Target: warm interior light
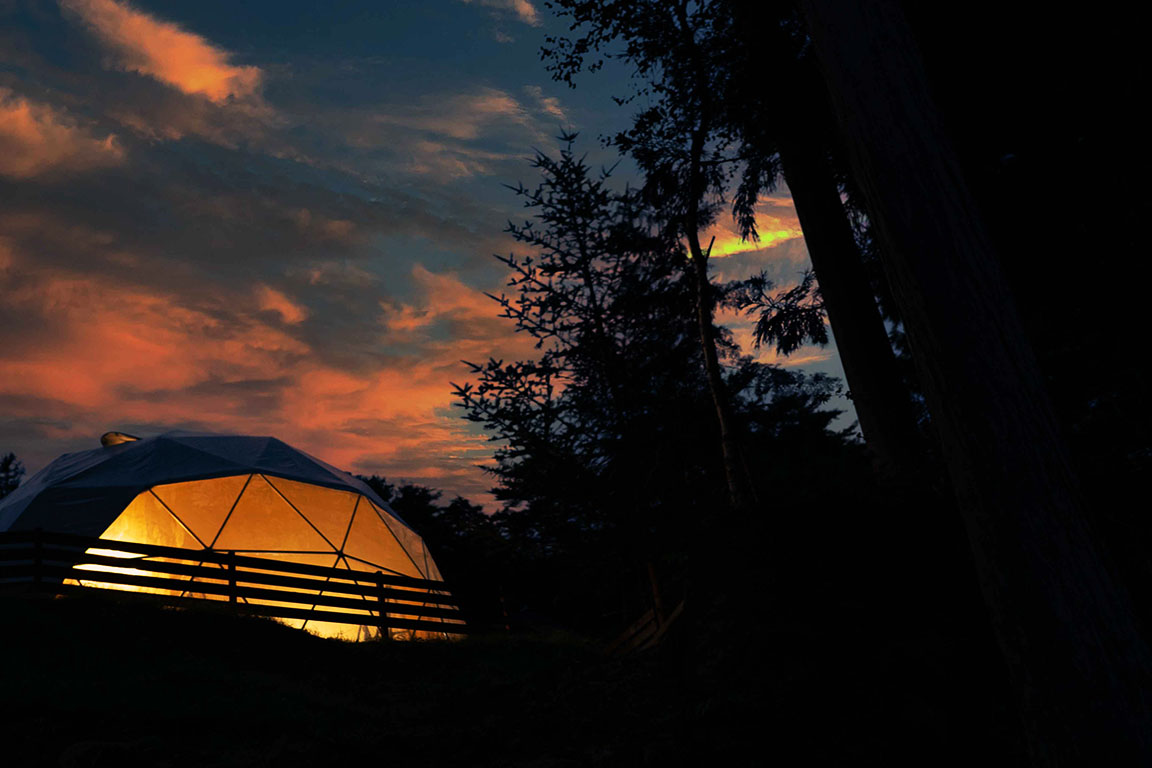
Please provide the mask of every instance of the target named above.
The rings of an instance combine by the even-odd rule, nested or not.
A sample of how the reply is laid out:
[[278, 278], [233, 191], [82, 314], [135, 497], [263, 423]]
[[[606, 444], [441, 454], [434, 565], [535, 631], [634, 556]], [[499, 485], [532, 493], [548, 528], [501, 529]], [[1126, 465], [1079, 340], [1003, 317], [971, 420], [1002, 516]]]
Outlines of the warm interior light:
[[[189, 559], [150, 558], [109, 548], [89, 548], [86, 554], [136, 560], [131, 568], [82, 562], [73, 567], [79, 571], [165, 576], [145, 569], [149, 560], [200, 564], [194, 553], [208, 549], [274, 560], [318, 565], [348, 570], [348, 579], [371, 579], [376, 571], [405, 576], [443, 580], [418, 536], [360, 494], [255, 474], [157, 486], [138, 495], [100, 537], [104, 540], [153, 544], [190, 550]], [[321, 636], [365, 641], [379, 633], [375, 627], [311, 619], [280, 619], [284, 623]], [[226, 600], [227, 596], [197, 593], [194, 586], [206, 580], [166, 575], [171, 579], [185, 579], [189, 587], [184, 591], [69, 578], [65, 583], [101, 588], [172, 595], [190, 595], [215, 600]], [[376, 600], [365, 599], [364, 609], [338, 609], [272, 600], [250, 599], [253, 604], [315, 608], [317, 613], [338, 611], [372, 616], [377, 607]], [[439, 633], [392, 629], [389, 634], [396, 639], [443, 636]], [[404, 616], [402, 604], [392, 603], [391, 615]], [[325, 579], [317, 578], [316, 595], [324, 594]], [[223, 574], [207, 581], [223, 584], [227, 577]], [[446, 620], [445, 625], [463, 622]], [[289, 589], [262, 585], [270, 589]]]

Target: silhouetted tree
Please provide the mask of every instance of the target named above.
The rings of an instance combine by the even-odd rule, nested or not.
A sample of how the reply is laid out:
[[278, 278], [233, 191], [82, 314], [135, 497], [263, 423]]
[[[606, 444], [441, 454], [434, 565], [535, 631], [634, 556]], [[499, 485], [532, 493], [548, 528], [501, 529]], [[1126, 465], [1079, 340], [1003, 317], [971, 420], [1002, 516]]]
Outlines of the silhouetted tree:
[[25, 472], [24, 466], [14, 453], [10, 452], [0, 457], [0, 498], [4, 497], [17, 489]]
[[[751, 3], [738, 0], [699, 2], [560, 0], [555, 4], [583, 35], [574, 39], [550, 38], [544, 52], [555, 76], [570, 83], [580, 68], [597, 69], [599, 64], [585, 60], [617, 40], [625, 45], [619, 56], [634, 66], [643, 84], [637, 90], [652, 105], [637, 114], [632, 127], [611, 141], [635, 158], [647, 175], [647, 188], [691, 248], [698, 285], [707, 283], [707, 252], [699, 245], [699, 231], [710, 222], [727, 194], [732, 194], [733, 213], [746, 237], [756, 238], [755, 207], [761, 194], [772, 190], [782, 175], [789, 184], [821, 291], [818, 301], [801, 301], [797, 294], [764, 304], [744, 303], [745, 310], [762, 307], [766, 315], [760, 327], [767, 333], [813, 328], [812, 317], [827, 311], [863, 432], [880, 469], [888, 477], [914, 474], [922, 466], [920, 440], [913, 411], [845, 211], [829, 157], [829, 125], [801, 35], [788, 3]], [[819, 344], [827, 336], [818, 333], [806, 338]]]
[[981, 583], [1018, 691], [1032, 758], [1043, 765], [1078, 765], [1102, 759], [1140, 765], [1152, 759], [1152, 721], [1147, 703], [1148, 651], [1138, 632], [1126, 596], [1106, 566], [1089, 527], [1059, 427], [990, 238], [934, 102], [914, 38], [896, 2], [804, 0], [805, 16], [850, 153], [852, 168], [883, 246], [881, 252], [906, 326], [925, 393], [967, 525]]
[[[716, 431], [693, 308], [697, 295], [683, 246], [666, 235], [639, 193], [614, 191], [567, 146], [556, 159], [541, 155], [534, 161], [544, 180], [535, 188], [516, 187], [534, 220], [508, 226], [512, 236], [532, 248], [532, 255], [497, 257], [510, 268], [513, 294], [495, 297], [504, 315], [537, 340], [540, 356], [534, 360], [469, 364], [478, 382], [457, 386], [456, 393], [468, 419], [481, 423], [500, 444], [492, 471], [499, 483], [493, 492], [507, 506], [494, 517], [517, 550], [534, 552], [549, 588], [565, 596], [573, 613], [586, 615], [618, 600], [628, 580], [653, 560], [676, 580], [682, 577], [688, 552], [724, 571], [711, 557], [731, 557], [730, 543], [717, 548], [699, 545], [702, 537], [715, 537], [727, 483], [720, 457], [701, 448], [714, 440]], [[811, 377], [740, 359], [727, 331], [721, 328], [715, 334], [729, 364], [721, 369], [735, 428], [742, 432], [749, 455], [774, 468], [759, 475], [759, 488], [783, 499], [787, 476], [803, 453], [780, 450], [785, 441], [802, 440], [814, 464], [847, 445], [846, 436], [828, 430], [837, 412], [823, 409], [837, 385], [826, 377]], [[628, 614], [627, 607], [611, 621], [617, 626]]]

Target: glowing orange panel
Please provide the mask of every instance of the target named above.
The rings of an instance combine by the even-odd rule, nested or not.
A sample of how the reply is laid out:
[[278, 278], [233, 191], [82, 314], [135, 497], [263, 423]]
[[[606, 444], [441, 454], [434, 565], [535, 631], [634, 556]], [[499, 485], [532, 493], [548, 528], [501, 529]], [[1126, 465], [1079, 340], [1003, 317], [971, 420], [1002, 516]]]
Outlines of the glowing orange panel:
[[429, 559], [426, 554], [422, 539], [410, 529], [372, 503], [372, 508], [387, 525], [415, 565], [418, 572], [410, 575], [420, 578], [431, 578], [428, 574], [427, 563]]
[[[155, 496], [146, 491], [137, 496], [101, 535], [101, 540], [145, 543], [199, 550], [199, 543], [165, 508]], [[98, 564], [81, 564], [75, 566], [75, 570], [150, 576], [164, 575], [138, 567], [117, 567]], [[168, 594], [175, 594], [169, 590], [103, 582], [77, 581], [69, 579], [65, 583], [80, 583], [86, 586], [113, 589]], [[90, 548], [87, 553], [124, 558], [135, 566], [143, 566], [148, 561], [136, 556], [121, 552], [111, 546], [107, 548]]]
[[342, 546], [359, 494], [352, 493], [270, 476], [267, 481], [276, 489], [303, 515], [310, 521], [330, 543], [335, 550]]
[[192, 534], [173, 517], [154, 495], [147, 491], [138, 495], [133, 501], [105, 531], [100, 538], [108, 540], [144, 543], [191, 549], [201, 549], [200, 545]]
[[397, 541], [391, 530], [381, 519], [370, 504], [361, 501], [355, 513], [344, 550], [345, 554], [368, 562], [384, 570], [414, 577], [423, 578], [411, 559]]
[[184, 524], [202, 541], [204, 546], [210, 546], [250, 475], [236, 476], [155, 486], [153, 491]]
[[318, 551], [333, 550], [332, 546], [305, 521], [261, 475], [254, 475], [236, 505], [213, 546], [216, 550], [243, 550]]

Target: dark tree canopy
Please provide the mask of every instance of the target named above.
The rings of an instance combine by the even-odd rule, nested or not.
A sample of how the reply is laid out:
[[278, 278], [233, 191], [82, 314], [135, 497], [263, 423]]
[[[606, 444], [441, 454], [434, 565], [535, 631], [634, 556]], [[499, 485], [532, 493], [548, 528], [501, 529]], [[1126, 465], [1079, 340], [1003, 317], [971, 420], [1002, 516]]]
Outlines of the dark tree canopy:
[[14, 453], [10, 452], [0, 457], [0, 498], [6, 496], [18, 488], [25, 473], [25, 469], [22, 463]]
[[855, 202], [850, 178], [844, 175], [835, 128], [801, 20], [792, 3], [712, 0], [701, 2], [590, 2], [586, 0], [556, 0], [560, 15], [571, 19], [570, 37], [549, 37], [541, 54], [555, 77], [572, 85], [577, 72], [597, 70], [601, 57], [620, 59], [635, 70], [633, 96], [619, 99], [622, 105], [646, 104], [633, 115], [632, 127], [605, 140], [635, 159], [645, 176], [644, 192], [670, 232], [687, 238], [700, 284], [706, 281], [708, 251], [697, 242], [701, 231], [728, 207], [743, 236], [755, 241], [757, 203], [786, 179], [814, 268], [814, 276], [779, 292], [760, 275], [734, 294], [738, 308], [757, 315], [757, 342], [773, 342], [784, 355], [807, 343], [827, 344], [826, 320], [831, 324], [861, 428], [877, 471], [890, 482], [901, 483], [929, 472], [912, 403], [910, 368], [897, 362], [876, 294], [887, 297], [886, 287], [865, 247], [871, 245], [867, 223]]
[[[669, 236], [640, 192], [610, 188], [607, 171], [595, 172], [575, 153], [572, 138], [556, 158], [540, 154], [533, 163], [543, 178], [535, 187], [515, 186], [532, 218], [508, 225], [511, 235], [532, 250], [531, 256], [497, 256], [509, 268], [511, 293], [493, 297], [501, 313], [537, 341], [537, 359], [470, 364], [477, 382], [458, 386], [456, 393], [468, 419], [482, 425], [497, 443], [494, 495], [506, 505], [493, 518], [519, 554], [530, 553], [562, 599], [582, 603], [577, 613], [636, 592], [629, 584], [647, 562], [656, 562], [674, 584], [683, 578], [684, 563], [703, 524], [710, 526], [723, 506], [725, 476], [714, 452], [715, 428], [693, 312], [695, 292], [682, 244]], [[729, 333], [719, 328], [725, 383], [750, 459], [762, 468], [757, 485], [777, 501], [787, 495], [785, 479], [803, 457], [820, 466], [834, 454], [852, 458], [855, 447], [845, 435], [829, 429], [838, 412], [825, 408], [838, 386], [834, 380], [756, 363], [741, 356]]]

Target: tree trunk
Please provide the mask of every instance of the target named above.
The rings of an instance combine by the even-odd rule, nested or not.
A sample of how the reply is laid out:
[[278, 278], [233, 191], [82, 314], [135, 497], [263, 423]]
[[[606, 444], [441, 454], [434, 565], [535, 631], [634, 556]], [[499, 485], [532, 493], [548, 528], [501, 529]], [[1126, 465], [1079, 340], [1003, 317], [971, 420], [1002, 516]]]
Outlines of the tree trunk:
[[969, 535], [984, 594], [1017, 691], [1030, 751], [1037, 765], [1152, 765], [1151, 721], [1145, 695], [1149, 683], [1147, 649], [1138, 633], [1124, 591], [1109, 572], [1085, 522], [1081, 499], [1046, 392], [998, 263], [931, 98], [920, 58], [897, 3], [886, 0], [802, 0], [802, 7], [850, 153], [851, 164], [881, 241], [885, 267], [907, 328], [919, 374]]
[[828, 159], [822, 130], [830, 118], [823, 100], [811, 93], [811, 84], [819, 85], [806, 59], [799, 59], [794, 45], [777, 23], [763, 23], [764, 8], [760, 0], [741, 0], [732, 4], [736, 28], [743, 37], [753, 71], [771, 71], [775, 86], [763, 96], [771, 99], [775, 144], [756, 148], [761, 152], [778, 151], [786, 182], [791, 192], [807, 248], [820, 289], [861, 430], [879, 477], [888, 483], [904, 484], [922, 477], [924, 449], [909, 394], [900, 372], [835, 180]]
[[785, 178], [791, 192], [809, 254], [820, 289], [861, 430], [879, 476], [887, 482], [908, 482], [918, 477], [923, 463], [923, 447], [906, 387], [899, 374], [894, 355], [835, 182], [822, 149], [793, 126], [782, 127], [779, 148]]

